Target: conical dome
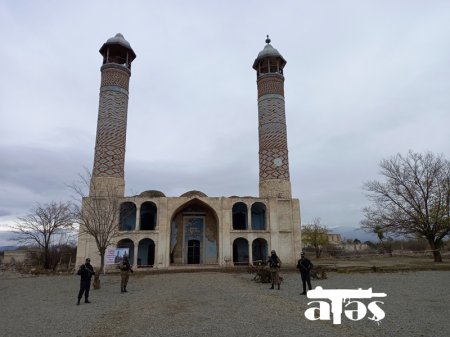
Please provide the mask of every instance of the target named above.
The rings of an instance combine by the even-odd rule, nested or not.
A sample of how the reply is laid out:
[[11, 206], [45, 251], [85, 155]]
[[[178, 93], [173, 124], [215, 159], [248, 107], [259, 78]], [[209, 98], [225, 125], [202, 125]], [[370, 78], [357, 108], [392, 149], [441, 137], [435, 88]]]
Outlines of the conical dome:
[[283, 57], [278, 51], [278, 50], [273, 47], [270, 43], [271, 41], [267, 35], [267, 39], [265, 40], [266, 44], [266, 45], [262, 51], [260, 51], [257, 57], [254, 62], [253, 67], [256, 70], [259, 62], [264, 59], [269, 58], [273, 59], [278, 58], [281, 60], [281, 67], [285, 67], [283, 66], [287, 63], [286, 61]]
[[109, 54], [115, 54], [120, 56], [126, 59], [126, 54], [128, 54], [129, 58], [128, 62], [132, 62], [136, 57], [136, 55], [131, 47], [130, 43], [127, 41], [121, 33], [117, 33], [115, 36], [108, 39], [99, 50], [100, 53], [105, 56], [107, 53], [108, 48], [109, 50]]

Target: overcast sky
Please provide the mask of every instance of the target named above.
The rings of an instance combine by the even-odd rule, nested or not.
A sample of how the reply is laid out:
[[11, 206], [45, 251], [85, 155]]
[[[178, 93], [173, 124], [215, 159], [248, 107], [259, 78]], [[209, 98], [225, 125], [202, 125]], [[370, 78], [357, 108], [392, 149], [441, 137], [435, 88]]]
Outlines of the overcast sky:
[[368, 203], [361, 185], [366, 181], [379, 178], [377, 166], [381, 159], [410, 150], [442, 153], [449, 159], [450, 91], [450, 1], [259, 1], [24, 1], [0, 0], [0, 29], [2, 36], [0, 47], [0, 225], [10, 223], [38, 203], [69, 200], [71, 193], [67, 188], [85, 168], [92, 169], [94, 151], [102, 57], [98, 51], [105, 41], [119, 32], [129, 41], [137, 56], [133, 63], [130, 87], [125, 168], [126, 194], [133, 195], [149, 189], [160, 190], [168, 196], [178, 196], [189, 190], [199, 190], [210, 196], [258, 196], [258, 151], [256, 75], [252, 65], [268, 33], [274, 46], [287, 61], [284, 73], [290, 168], [293, 197], [300, 199], [302, 222], [307, 223], [318, 216], [327, 227], [358, 226], [362, 216], [361, 209]]

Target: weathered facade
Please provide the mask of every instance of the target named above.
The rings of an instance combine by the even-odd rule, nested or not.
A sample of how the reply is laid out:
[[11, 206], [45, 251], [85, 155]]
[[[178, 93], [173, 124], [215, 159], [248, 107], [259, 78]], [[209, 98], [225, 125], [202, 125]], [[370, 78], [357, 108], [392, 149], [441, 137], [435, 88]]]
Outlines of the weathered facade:
[[[284, 264], [295, 264], [301, 249], [300, 209], [299, 200], [291, 197], [284, 97], [284, 80], [283, 69], [286, 62], [279, 52], [271, 46], [269, 40], [254, 62], [253, 67], [257, 73], [259, 141], [259, 166], [260, 170], [259, 197], [210, 197], [199, 191], [190, 191], [178, 197], [167, 197], [160, 191], [148, 190], [136, 196], [124, 197], [124, 168], [129, 80], [131, 75], [131, 63], [136, 56], [130, 45], [120, 33], [106, 42], [100, 50], [103, 59], [94, 165], [89, 198], [101, 197], [102, 191], [113, 191], [114, 196], [119, 199], [120, 208], [117, 226], [121, 232], [115, 241], [116, 247], [129, 247], [131, 261], [135, 267], [167, 268], [187, 265], [198, 266], [213, 265], [220, 266], [243, 265], [266, 259], [271, 249], [276, 250]], [[94, 241], [91, 237], [80, 234], [78, 242], [77, 263], [81, 264], [88, 255], [94, 265], [100, 265], [100, 258]]]

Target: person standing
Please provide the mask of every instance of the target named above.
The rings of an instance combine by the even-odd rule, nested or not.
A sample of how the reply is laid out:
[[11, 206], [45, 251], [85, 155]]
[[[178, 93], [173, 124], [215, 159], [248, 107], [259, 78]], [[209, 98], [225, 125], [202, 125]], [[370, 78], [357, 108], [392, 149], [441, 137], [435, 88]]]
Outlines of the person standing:
[[274, 289], [274, 285], [276, 282], [278, 286], [278, 290], [280, 290], [280, 285], [279, 270], [281, 266], [281, 261], [277, 255], [275, 250], [271, 250], [271, 255], [268, 260], [271, 276], [272, 285], [270, 289]]
[[301, 276], [303, 288], [303, 293], [302, 291], [301, 295], [306, 295], [306, 282], [308, 285], [309, 290], [311, 290], [312, 289], [310, 277], [310, 272], [313, 267], [313, 265], [310, 260], [306, 258], [304, 252], [301, 252], [301, 257], [299, 261], [298, 259], [297, 268], [299, 269]]
[[123, 260], [119, 266], [121, 273], [121, 293], [127, 292], [127, 290], [126, 289], [130, 273], [133, 273], [133, 271], [130, 264], [128, 260], [128, 257], [124, 255], [123, 258]]
[[89, 294], [92, 276], [95, 275], [94, 269], [90, 263], [90, 258], [85, 259], [85, 264], [81, 265], [77, 273], [81, 277], [80, 282], [80, 289], [78, 294], [78, 298], [77, 305], [80, 305], [80, 301], [84, 293], [85, 299], [85, 303], [92, 303], [87, 299], [89, 298]]

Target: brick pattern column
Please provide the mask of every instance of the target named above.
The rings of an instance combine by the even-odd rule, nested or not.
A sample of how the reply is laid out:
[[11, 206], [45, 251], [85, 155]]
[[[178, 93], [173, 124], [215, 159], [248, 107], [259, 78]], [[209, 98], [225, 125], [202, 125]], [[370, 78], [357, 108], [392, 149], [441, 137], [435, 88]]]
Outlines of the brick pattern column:
[[259, 155], [259, 173], [260, 183], [259, 185], [260, 197], [264, 198], [268, 197], [287, 198], [291, 198], [291, 188], [290, 183], [286, 125], [284, 91], [284, 76], [279, 73], [266, 73], [259, 76], [257, 80], [258, 93]]
[[99, 104], [96, 141], [94, 163], [92, 177], [96, 182], [101, 184], [107, 181], [107, 185], [115, 187], [119, 196], [123, 196], [125, 151], [128, 103], [128, 91], [131, 72], [124, 66], [112, 63], [107, 63], [101, 67], [101, 82]]

